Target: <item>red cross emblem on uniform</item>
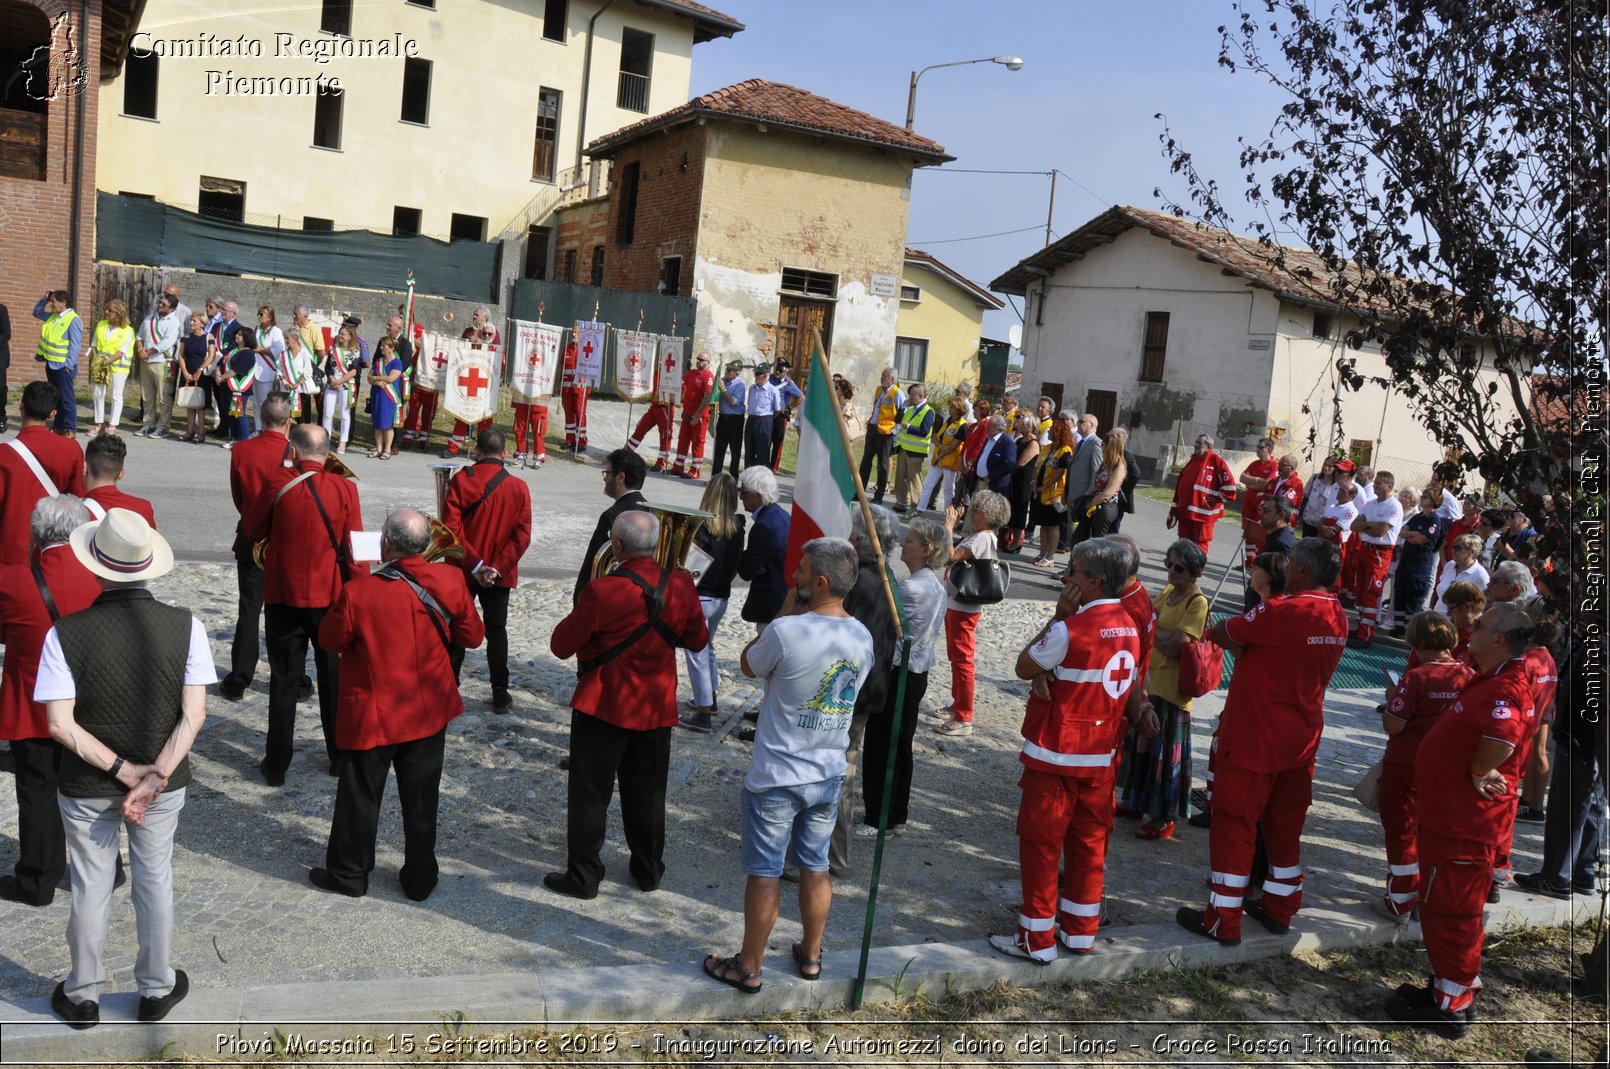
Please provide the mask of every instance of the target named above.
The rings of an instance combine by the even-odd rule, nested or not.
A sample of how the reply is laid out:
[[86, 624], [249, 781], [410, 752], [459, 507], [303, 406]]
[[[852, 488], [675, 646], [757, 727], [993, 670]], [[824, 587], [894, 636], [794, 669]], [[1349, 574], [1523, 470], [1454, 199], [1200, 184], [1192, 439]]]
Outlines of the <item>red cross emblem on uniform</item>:
[[479, 368], [472, 368], [461, 374], [457, 380], [458, 385], [463, 389], [467, 397], [472, 398], [476, 397], [480, 391], [490, 385], [490, 381]]
[[1136, 663], [1134, 655], [1129, 650], [1120, 650], [1111, 657], [1103, 668], [1102, 683], [1104, 689], [1110, 697], [1117, 698], [1126, 693], [1136, 673]]

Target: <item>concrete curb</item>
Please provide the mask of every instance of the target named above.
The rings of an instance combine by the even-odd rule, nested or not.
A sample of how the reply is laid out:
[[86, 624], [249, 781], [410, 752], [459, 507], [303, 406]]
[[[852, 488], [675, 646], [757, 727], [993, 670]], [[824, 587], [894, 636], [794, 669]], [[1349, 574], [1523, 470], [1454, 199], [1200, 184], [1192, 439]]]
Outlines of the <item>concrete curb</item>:
[[[70, 1030], [52, 1015], [47, 998], [0, 1002], [0, 1064], [87, 1060], [130, 1061], [178, 1057], [271, 1059], [276, 1030], [305, 1041], [334, 1043], [322, 1052], [310, 1045], [303, 1054], [346, 1056], [387, 1050], [388, 1038], [408, 1031], [421, 1050], [433, 1034], [449, 1044], [459, 1035], [587, 1023], [745, 1019], [797, 1011], [848, 1012], [859, 951], [853, 947], [824, 954], [824, 980], [812, 983], [797, 979], [780, 955], [770, 957], [762, 992], [743, 997], [705, 978], [697, 963], [615, 966], [525, 973], [435, 977], [390, 981], [338, 982], [195, 990], [169, 1021], [153, 1025], [135, 1024], [136, 994], [110, 994], [102, 1002], [102, 1025], [84, 1032]], [[1282, 936], [1267, 935], [1249, 917], [1242, 946], [1228, 950], [1198, 938], [1184, 941], [1173, 923], [1104, 929], [1095, 954], [1037, 966], [992, 952], [986, 940], [873, 948], [864, 1002], [872, 1005], [921, 994], [937, 1001], [953, 992], [989, 988], [1001, 980], [1021, 987], [1082, 980], [1115, 980], [1146, 971], [1224, 966], [1300, 951], [1320, 952], [1418, 939], [1418, 923], [1399, 929], [1362, 905], [1338, 910], [1306, 909], [1298, 916], [1299, 929]], [[1505, 903], [1487, 910], [1488, 933], [1587, 921], [1597, 908], [1590, 897], [1556, 902], [1508, 889]]]

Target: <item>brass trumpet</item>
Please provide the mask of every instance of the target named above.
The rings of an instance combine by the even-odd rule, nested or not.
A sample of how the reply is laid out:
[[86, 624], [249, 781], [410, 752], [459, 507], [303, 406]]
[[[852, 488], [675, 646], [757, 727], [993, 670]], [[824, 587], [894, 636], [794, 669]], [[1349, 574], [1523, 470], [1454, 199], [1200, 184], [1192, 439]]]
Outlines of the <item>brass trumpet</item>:
[[[662, 568], [685, 568], [687, 559], [694, 545], [694, 537], [712, 514], [698, 509], [648, 503], [645, 510], [655, 515], [659, 522], [659, 538], [654, 555], [655, 562]], [[611, 542], [606, 542], [593, 557], [590, 579], [595, 579], [611, 573], [617, 566]]]
[[[335, 474], [358, 482], [359, 477], [338, 455], [331, 453], [326, 456], [323, 467], [324, 472]], [[265, 538], [253, 544], [252, 555], [254, 564], [261, 570], [265, 568], [266, 552], [269, 539]]]

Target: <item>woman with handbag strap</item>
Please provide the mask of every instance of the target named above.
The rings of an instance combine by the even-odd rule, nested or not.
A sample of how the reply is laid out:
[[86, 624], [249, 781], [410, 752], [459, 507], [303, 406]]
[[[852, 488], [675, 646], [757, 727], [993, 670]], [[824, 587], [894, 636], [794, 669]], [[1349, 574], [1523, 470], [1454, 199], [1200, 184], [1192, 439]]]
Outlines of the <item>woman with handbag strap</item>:
[[[940, 715], [949, 714], [949, 718], [935, 728], [938, 733], [955, 737], [964, 737], [973, 734], [975, 667], [974, 663], [975, 635], [983, 605], [958, 600], [953, 586], [947, 582], [948, 601], [945, 616], [946, 647], [952, 670], [952, 704], [940, 711]], [[955, 548], [950, 558], [952, 564], [963, 560], [998, 560], [996, 531], [1009, 517], [1010, 507], [1005, 497], [992, 491], [983, 490], [976, 493], [971, 500], [969, 519], [972, 533]]]
[[1192, 698], [1180, 690], [1181, 645], [1200, 640], [1208, 628], [1208, 599], [1197, 586], [1206, 565], [1206, 556], [1197, 544], [1187, 539], [1176, 540], [1164, 554], [1169, 583], [1155, 600], [1156, 622], [1147, 688], [1160, 730], [1154, 737], [1142, 737], [1134, 725], [1126, 738], [1119, 790], [1119, 813], [1147, 818], [1135, 833], [1141, 839], [1172, 839], [1177, 820], [1188, 818], [1192, 775], [1190, 750]]
[[186, 431], [181, 441], [193, 444], [204, 444], [206, 430], [203, 415], [206, 399], [201, 383], [208, 366], [212, 340], [206, 332], [206, 317], [200, 312], [190, 315], [187, 335], [180, 340], [176, 365], [175, 403], [186, 410]]
[[1036, 568], [1048, 569], [1054, 567], [1054, 557], [1059, 547], [1061, 526], [1066, 506], [1064, 502], [1067, 481], [1073, 455], [1072, 428], [1059, 419], [1051, 424], [1049, 443], [1043, 446], [1029, 518], [1030, 525], [1040, 527], [1040, 552], [1032, 564]]

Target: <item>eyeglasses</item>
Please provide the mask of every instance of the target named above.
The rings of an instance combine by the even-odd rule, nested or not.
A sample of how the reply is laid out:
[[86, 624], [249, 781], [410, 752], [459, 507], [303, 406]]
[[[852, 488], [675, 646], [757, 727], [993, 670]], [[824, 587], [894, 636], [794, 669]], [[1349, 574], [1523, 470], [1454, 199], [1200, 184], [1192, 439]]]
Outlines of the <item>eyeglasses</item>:
[[1171, 560], [1166, 562], [1166, 568], [1170, 571], [1186, 571], [1185, 567], [1181, 562]]

